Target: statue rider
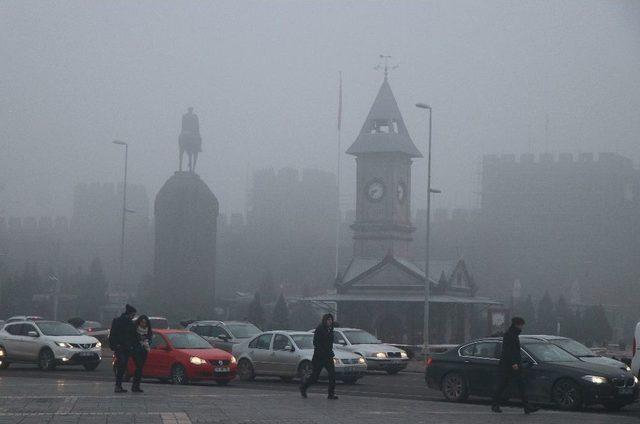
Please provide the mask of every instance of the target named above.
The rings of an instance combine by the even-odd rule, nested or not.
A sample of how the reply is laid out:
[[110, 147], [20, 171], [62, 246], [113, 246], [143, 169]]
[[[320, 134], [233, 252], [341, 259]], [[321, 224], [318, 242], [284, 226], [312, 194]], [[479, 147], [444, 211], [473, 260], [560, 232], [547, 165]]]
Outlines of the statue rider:
[[179, 163], [179, 170], [182, 171], [182, 161], [184, 153], [186, 152], [188, 156], [189, 166], [189, 171], [194, 172], [197, 160], [198, 153], [201, 152], [201, 141], [198, 116], [193, 113], [193, 107], [189, 107], [187, 112], [182, 117], [182, 127], [179, 139], [180, 154]]

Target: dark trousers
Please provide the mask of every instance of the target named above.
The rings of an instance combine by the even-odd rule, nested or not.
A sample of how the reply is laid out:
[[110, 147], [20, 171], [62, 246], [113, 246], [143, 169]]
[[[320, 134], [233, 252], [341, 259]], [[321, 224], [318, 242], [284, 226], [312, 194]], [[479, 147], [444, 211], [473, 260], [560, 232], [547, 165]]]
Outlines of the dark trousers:
[[313, 371], [309, 378], [302, 382], [302, 386], [305, 390], [311, 385], [316, 383], [318, 379], [323, 368], [327, 370], [329, 382], [328, 391], [329, 396], [334, 395], [335, 391], [335, 370], [334, 365], [333, 358], [318, 358], [314, 357], [312, 360]]
[[510, 367], [500, 367], [499, 384], [493, 398], [493, 405], [500, 405], [503, 399], [504, 394], [508, 387], [511, 381], [515, 382], [524, 406], [528, 406], [528, 400], [526, 395], [524, 379], [521, 368], [515, 370]]
[[122, 385], [123, 378], [126, 371], [129, 358], [131, 354], [131, 351], [126, 349], [120, 349], [115, 351], [116, 367], [116, 379], [115, 383], [118, 387]]
[[133, 387], [139, 387], [142, 375], [143, 367], [146, 361], [147, 355], [147, 351], [143, 348], [136, 348], [132, 353], [132, 358], [134, 362], [136, 368], [133, 377]]

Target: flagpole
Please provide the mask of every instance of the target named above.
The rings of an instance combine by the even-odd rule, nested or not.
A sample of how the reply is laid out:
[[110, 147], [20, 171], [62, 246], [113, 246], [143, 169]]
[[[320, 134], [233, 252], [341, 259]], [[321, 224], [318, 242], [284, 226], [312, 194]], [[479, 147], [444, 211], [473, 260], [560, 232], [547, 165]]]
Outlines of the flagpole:
[[341, 177], [341, 168], [340, 164], [341, 154], [341, 132], [342, 110], [342, 75], [339, 71], [339, 101], [338, 106], [337, 129], [337, 198], [336, 221], [335, 271], [335, 279], [337, 280], [339, 276], [340, 230], [342, 215], [341, 217], [340, 199]]

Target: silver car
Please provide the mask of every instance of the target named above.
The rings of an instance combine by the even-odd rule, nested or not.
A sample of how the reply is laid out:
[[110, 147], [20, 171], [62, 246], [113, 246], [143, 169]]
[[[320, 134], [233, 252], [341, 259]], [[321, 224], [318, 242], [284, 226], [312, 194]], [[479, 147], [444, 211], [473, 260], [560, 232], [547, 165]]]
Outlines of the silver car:
[[[234, 346], [233, 354], [238, 359], [238, 372], [241, 379], [246, 381], [252, 380], [257, 376], [277, 376], [288, 382], [294, 378], [307, 378], [312, 374], [313, 340], [313, 334], [307, 332], [285, 331], [269, 331], [261, 334], [246, 342]], [[334, 360], [336, 380], [340, 380], [347, 384], [353, 384], [364, 375], [367, 369], [366, 361], [361, 356], [345, 351], [335, 350], [335, 356]], [[320, 377], [324, 378], [328, 377], [324, 368]]]
[[371, 334], [361, 329], [339, 327], [341, 328], [334, 328], [334, 342], [339, 350], [344, 350], [355, 353], [362, 356], [366, 359], [368, 370], [376, 370], [385, 371], [389, 374], [395, 374], [407, 367], [409, 360], [407, 353], [403, 350], [391, 345], [383, 343]]
[[231, 353], [234, 345], [249, 340], [262, 331], [250, 322], [230, 321], [196, 321], [187, 325], [186, 329], [192, 331], [207, 340], [213, 347], [224, 350]]

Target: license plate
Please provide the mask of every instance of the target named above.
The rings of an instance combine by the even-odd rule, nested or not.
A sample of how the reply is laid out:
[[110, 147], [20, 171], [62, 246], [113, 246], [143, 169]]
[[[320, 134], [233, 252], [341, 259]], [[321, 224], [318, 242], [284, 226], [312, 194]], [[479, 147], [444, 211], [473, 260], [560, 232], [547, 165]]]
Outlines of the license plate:
[[229, 372], [229, 367], [216, 367], [213, 371], [218, 373], [218, 372], [222, 373], [225, 372]]
[[626, 388], [622, 388], [618, 389], [618, 393], [622, 395], [628, 395], [633, 393], [633, 388], [631, 387], [624, 387]]
[[89, 356], [93, 356], [93, 353], [91, 352], [80, 352], [79, 355], [82, 356], [87, 357]]
[[345, 372], [351, 372], [355, 371], [355, 367], [349, 366], [343, 368]]
[[399, 359], [392, 359], [389, 361], [393, 364], [398, 364], [402, 361]]

